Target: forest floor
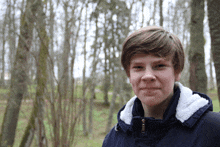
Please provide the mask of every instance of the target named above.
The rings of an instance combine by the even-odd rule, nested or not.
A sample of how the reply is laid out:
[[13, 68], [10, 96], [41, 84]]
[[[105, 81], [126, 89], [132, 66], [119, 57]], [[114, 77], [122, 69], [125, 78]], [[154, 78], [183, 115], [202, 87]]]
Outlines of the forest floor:
[[[105, 136], [106, 136], [105, 130], [107, 123], [109, 112], [109, 106], [104, 106], [99, 100], [94, 102], [94, 110], [93, 115], [94, 113], [93, 120], [93, 134], [85, 137], [83, 134], [83, 127], [80, 121], [76, 128], [77, 129], [76, 134], [75, 144], [74, 147], [101, 147]], [[33, 101], [31, 100], [23, 100], [21, 108], [19, 114], [19, 118], [16, 132], [16, 136], [14, 144], [14, 147], [15, 147], [19, 146], [25, 129], [28, 123], [33, 106]], [[7, 100], [0, 100], [0, 124], [2, 124], [3, 120], [4, 112], [7, 104]], [[116, 106], [115, 111], [113, 116], [112, 127], [116, 124], [117, 111], [119, 110], [119, 106], [117, 103]], [[36, 145], [34, 141], [33, 142], [31, 147], [36, 147]], [[87, 118], [87, 125], [89, 123]], [[1, 126], [0, 128], [0, 133], [1, 131]], [[87, 106], [88, 110], [89, 106]], [[48, 142], [50, 142], [49, 139]]]
[[[106, 132], [105, 131], [109, 113], [109, 106], [104, 106], [102, 103], [101, 99], [96, 99], [94, 105], [93, 129], [93, 134], [85, 137], [82, 132], [82, 124], [80, 123], [77, 127], [76, 140], [76, 144], [73, 146], [80, 147], [101, 147], [105, 136], [106, 136]], [[21, 136], [23, 136], [23, 134], [29, 119], [31, 111], [33, 107], [33, 102], [31, 101], [23, 101], [22, 104], [19, 116], [19, 119], [16, 133], [16, 137], [14, 147], [20, 146], [19, 145], [19, 144], [21, 140]], [[219, 113], [220, 109], [216, 91], [211, 91], [207, 94], [213, 99], [213, 103], [214, 111]], [[5, 100], [0, 100], [0, 124], [2, 124], [3, 118], [4, 113], [6, 105], [7, 104]], [[117, 101], [115, 111], [113, 117], [112, 128], [117, 122], [117, 113], [120, 108], [118, 103]], [[33, 142], [32, 147], [36, 146]], [[89, 123], [88, 121], [87, 119], [87, 123]], [[1, 131], [1, 126], [0, 129]]]
[[[82, 131], [77, 134], [77, 142], [76, 147], [101, 147], [102, 145], [102, 143], [106, 135], [107, 134], [105, 130], [106, 128], [109, 112], [109, 106], [105, 106], [101, 103], [103, 102], [96, 102], [94, 108], [95, 108], [94, 113], [93, 121], [94, 119], [93, 126], [93, 135], [86, 136], [88, 137], [83, 136], [82, 129], [82, 125], [80, 125], [80, 128], [78, 128]], [[117, 122], [117, 111], [120, 109], [118, 104], [117, 103], [113, 117], [112, 126], [110, 127], [113, 127]]]

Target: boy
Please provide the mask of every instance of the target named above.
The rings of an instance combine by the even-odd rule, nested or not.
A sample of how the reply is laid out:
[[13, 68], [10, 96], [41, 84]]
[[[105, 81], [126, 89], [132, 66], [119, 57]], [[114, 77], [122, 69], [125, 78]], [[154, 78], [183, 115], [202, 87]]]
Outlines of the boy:
[[178, 37], [164, 30], [162, 27], [150, 26], [145, 28], [140, 29], [128, 36], [123, 45], [122, 56], [121, 61], [129, 79], [133, 90], [136, 95], [128, 101], [126, 105], [118, 112], [118, 122], [105, 138], [103, 143], [103, 147], [134, 147], [138, 146], [143, 147], [195, 147], [220, 146], [220, 114], [212, 112], [212, 104], [211, 99], [207, 96], [198, 92], [194, 92], [188, 88], [183, 86], [179, 81], [184, 65], [184, 53], [182, 45]]

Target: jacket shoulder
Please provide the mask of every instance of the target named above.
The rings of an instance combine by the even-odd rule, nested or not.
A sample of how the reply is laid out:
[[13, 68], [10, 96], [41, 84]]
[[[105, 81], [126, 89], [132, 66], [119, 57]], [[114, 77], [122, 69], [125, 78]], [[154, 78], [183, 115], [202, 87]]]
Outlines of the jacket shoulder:
[[120, 147], [131, 146], [129, 145], [133, 146], [134, 142], [132, 138], [132, 135], [128, 135], [130, 134], [128, 133], [123, 132], [120, 128], [117, 128], [117, 124], [116, 126], [114, 126], [111, 130], [106, 136], [103, 142], [102, 147]]
[[110, 132], [106, 135], [103, 142], [102, 147], [111, 147], [109, 143], [110, 142], [114, 142], [114, 140], [113, 136], [115, 135], [115, 131], [113, 127]]
[[218, 112], [207, 111], [209, 112], [205, 113], [203, 118], [205, 125], [211, 126], [215, 126], [215, 127], [220, 129], [220, 113]]
[[119, 145], [117, 144], [121, 142], [118, 140], [121, 140], [118, 133], [119, 133], [116, 127], [118, 125], [114, 126], [106, 136], [103, 142], [102, 147], [115, 147], [116, 144]]
[[207, 146], [220, 146], [220, 140], [219, 142], [220, 134], [220, 113], [208, 111], [208, 112], [204, 114], [203, 119], [202, 117], [203, 122], [201, 133], [200, 135], [202, 139], [201, 143], [206, 145]]

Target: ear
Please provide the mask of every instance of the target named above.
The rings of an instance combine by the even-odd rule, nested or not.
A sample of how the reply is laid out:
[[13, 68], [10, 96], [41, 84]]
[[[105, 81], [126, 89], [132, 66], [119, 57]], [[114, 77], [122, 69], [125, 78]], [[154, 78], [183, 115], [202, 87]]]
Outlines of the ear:
[[175, 76], [175, 81], [179, 81], [181, 77], [181, 73], [176, 73]]

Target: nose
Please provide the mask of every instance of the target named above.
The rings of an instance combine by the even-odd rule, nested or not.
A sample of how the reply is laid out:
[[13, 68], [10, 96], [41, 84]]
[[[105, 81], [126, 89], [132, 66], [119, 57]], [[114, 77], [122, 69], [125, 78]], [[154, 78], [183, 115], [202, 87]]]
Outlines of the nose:
[[156, 78], [152, 69], [145, 69], [145, 71], [141, 79], [145, 81], [149, 81], [147, 82], [151, 81], [155, 81], [156, 79]]

